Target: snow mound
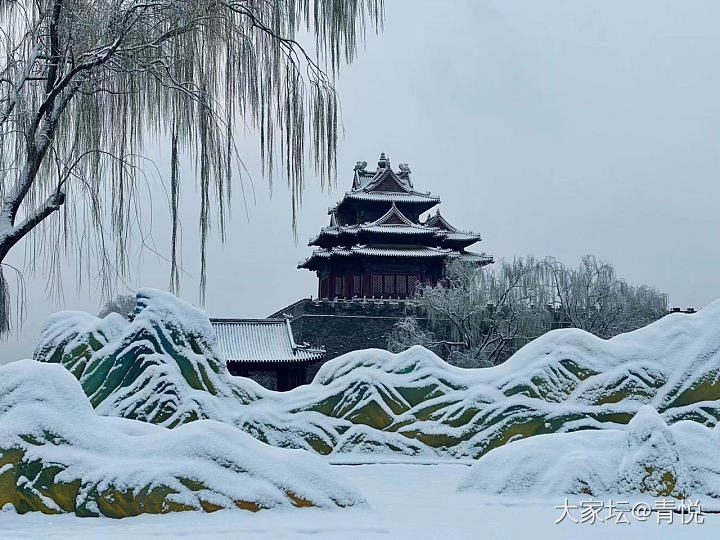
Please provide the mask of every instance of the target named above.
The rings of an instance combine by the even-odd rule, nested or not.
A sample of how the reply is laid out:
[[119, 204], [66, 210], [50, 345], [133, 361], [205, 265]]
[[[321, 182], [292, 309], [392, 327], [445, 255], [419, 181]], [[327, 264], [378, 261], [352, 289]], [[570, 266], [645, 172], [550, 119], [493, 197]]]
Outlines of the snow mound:
[[215, 334], [204, 312], [168, 293], [152, 289], [141, 289], [137, 294], [137, 302], [132, 323], [113, 313], [102, 319], [80, 312], [61, 312], [52, 316], [45, 325], [34, 354], [35, 360], [61, 363], [77, 377], [94, 407], [102, 414], [143, 420], [170, 427], [201, 418], [223, 419], [222, 401], [236, 401], [243, 403], [255, 399], [258, 386], [251, 381], [233, 382], [224, 363], [215, 352]]
[[651, 406], [643, 406], [624, 429], [593, 430], [543, 435], [520, 441], [495, 449], [479, 459], [459, 485], [461, 491], [470, 490], [484, 493], [542, 497], [569, 494], [588, 494], [594, 496], [613, 495], [650, 494], [657, 497], [720, 499], [720, 458], [717, 453], [720, 442], [720, 433], [692, 421], [682, 421], [669, 426]]
[[210, 511], [237, 508], [255, 511], [268, 508], [305, 506], [334, 507], [361, 504], [364, 498], [352, 488], [345, 486], [330, 466], [307, 452], [270, 447], [229, 425], [209, 420], [197, 421], [171, 429], [127, 419], [102, 417], [94, 411], [77, 380], [62, 366], [23, 360], [0, 367], [0, 508], [9, 509], [9, 504], [19, 512], [39, 511], [47, 513], [73, 512], [80, 516], [122, 517], [140, 514], [190, 510]]
[[644, 328], [605, 341], [575, 328], [553, 331], [533, 341], [500, 366], [482, 369], [462, 369], [451, 366], [419, 345], [399, 354], [373, 349], [352, 352], [325, 363], [311, 384], [283, 393], [268, 391], [248, 379], [230, 376], [214, 348], [214, 334], [204, 313], [166, 293], [145, 289], [139, 293], [135, 319], [130, 324], [109, 316], [102, 320], [83, 314], [62, 312], [49, 321], [35, 355], [38, 360], [62, 363], [77, 376], [96, 410], [103, 415], [132, 418], [171, 427], [205, 417], [229, 423], [274, 446], [305, 449], [324, 454], [356, 452], [410, 455], [477, 457], [512, 441], [537, 435], [593, 429], [618, 429], [629, 423], [643, 405], [651, 405], [668, 425], [690, 419], [712, 428], [720, 418], [720, 300], [695, 314], [671, 314]]

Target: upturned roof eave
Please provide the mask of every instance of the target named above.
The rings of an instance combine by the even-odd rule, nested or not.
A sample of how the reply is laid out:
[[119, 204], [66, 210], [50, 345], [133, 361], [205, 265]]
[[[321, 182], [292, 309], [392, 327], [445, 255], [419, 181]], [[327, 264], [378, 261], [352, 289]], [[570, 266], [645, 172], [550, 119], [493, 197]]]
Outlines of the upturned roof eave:
[[314, 353], [311, 355], [299, 357], [266, 359], [262, 358], [244, 359], [225, 359], [226, 363], [247, 364], [276, 364], [309, 363], [315, 362], [324, 358], [326, 354], [325, 350], [318, 353]]
[[447, 237], [443, 240], [443, 244], [455, 249], [464, 249], [477, 243], [481, 241], [481, 237], [479, 236], [469, 236], [463, 239]]
[[333, 259], [342, 258], [360, 257], [365, 258], [391, 258], [424, 259], [437, 259], [461, 256], [460, 252], [449, 248], [435, 247], [409, 248], [404, 247], [386, 248], [351, 246], [353, 247], [345, 249], [331, 248], [324, 248], [314, 251], [307, 259], [299, 262], [297, 267], [312, 270], [318, 269], [317, 263], [326, 263]]
[[408, 193], [384, 192], [346, 192], [342, 199], [333, 206], [328, 209], [328, 214], [332, 214], [350, 201], [361, 201], [371, 203], [383, 203], [394, 202], [398, 204], [424, 207], [421, 211], [425, 211], [441, 203], [440, 197], [428, 194], [424, 194], [416, 192]]
[[[419, 226], [412, 227], [401, 225], [374, 225], [372, 226], [363, 226], [355, 227], [333, 231], [331, 230], [323, 230], [317, 235], [309, 240], [308, 245], [313, 247], [313, 245], [322, 247], [336, 245], [344, 238], [351, 238], [356, 239], [364, 234], [368, 235], [393, 236], [398, 236], [399, 238], [418, 237], [429, 237], [437, 240], [439, 244], [447, 241], [444, 232], [436, 229]], [[399, 230], [404, 228], [413, 230]], [[328, 242], [321, 242], [326, 239]]]

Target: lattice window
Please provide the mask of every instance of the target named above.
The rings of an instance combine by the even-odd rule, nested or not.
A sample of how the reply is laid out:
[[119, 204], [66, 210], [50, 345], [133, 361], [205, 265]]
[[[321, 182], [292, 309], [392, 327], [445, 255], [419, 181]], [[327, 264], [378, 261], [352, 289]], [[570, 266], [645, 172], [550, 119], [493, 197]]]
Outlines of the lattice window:
[[407, 280], [407, 275], [396, 275], [396, 291], [398, 295], [406, 296], [407, 292], [407, 286], [406, 288]]
[[353, 289], [352, 294], [356, 296], [362, 296], [361, 283], [361, 276], [359, 275], [353, 275]]
[[372, 274], [372, 295], [378, 297], [382, 295], [382, 281], [383, 276], [378, 274]]
[[383, 291], [384, 295], [391, 295], [395, 293], [395, 275], [384, 275], [384, 282]]
[[322, 278], [320, 281], [320, 294], [321, 298], [328, 298], [329, 296], [329, 279], [327, 278]]
[[336, 276], [334, 282], [335, 287], [334, 294], [336, 297], [339, 296], [344, 296], [344, 277], [342, 276]]

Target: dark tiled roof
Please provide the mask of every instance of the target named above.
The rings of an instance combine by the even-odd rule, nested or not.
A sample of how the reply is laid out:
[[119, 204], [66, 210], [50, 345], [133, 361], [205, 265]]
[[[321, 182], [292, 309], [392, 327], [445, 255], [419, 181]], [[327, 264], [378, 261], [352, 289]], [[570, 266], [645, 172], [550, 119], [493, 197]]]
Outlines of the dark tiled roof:
[[349, 247], [334, 247], [326, 249], [318, 249], [314, 251], [310, 257], [298, 264], [298, 268], [308, 267], [309, 264], [318, 259], [328, 259], [334, 257], [365, 256], [376, 257], [411, 258], [442, 258], [450, 256], [453, 252], [449, 249], [431, 247], [395, 248], [356, 245]]
[[227, 361], [248, 362], [281, 362], [285, 363], [300, 362], [311, 362], [324, 358], [325, 350], [295, 344], [288, 319], [210, 319], [217, 336], [218, 353]]

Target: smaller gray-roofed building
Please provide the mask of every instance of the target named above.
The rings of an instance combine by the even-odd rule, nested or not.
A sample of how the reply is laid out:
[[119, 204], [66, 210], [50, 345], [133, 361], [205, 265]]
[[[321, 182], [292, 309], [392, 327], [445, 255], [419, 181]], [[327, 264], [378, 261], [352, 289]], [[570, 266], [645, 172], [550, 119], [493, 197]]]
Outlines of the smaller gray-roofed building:
[[[255, 378], [266, 385], [282, 391], [291, 389], [306, 382], [306, 367], [311, 364], [322, 361], [326, 351], [322, 348], [315, 348], [308, 345], [295, 343], [291, 327], [288, 319], [275, 318], [265, 319], [220, 319], [214, 318], [210, 320], [216, 333], [218, 352], [225, 361], [231, 374], [235, 375]], [[274, 384], [268, 384], [274, 378]]]

